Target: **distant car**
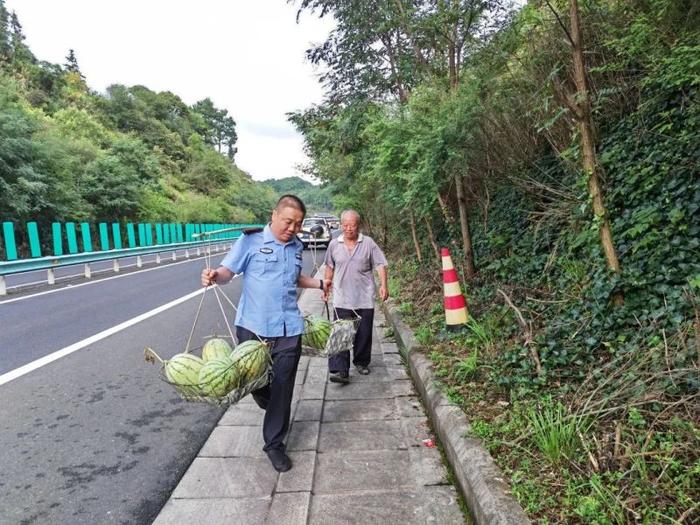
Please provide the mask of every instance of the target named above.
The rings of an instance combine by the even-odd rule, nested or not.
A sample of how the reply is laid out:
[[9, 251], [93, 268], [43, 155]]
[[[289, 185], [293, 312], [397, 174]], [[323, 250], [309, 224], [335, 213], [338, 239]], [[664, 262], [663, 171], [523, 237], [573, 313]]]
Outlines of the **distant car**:
[[331, 214], [323, 212], [318, 212], [320, 213], [316, 213], [311, 217], [320, 217], [325, 219], [331, 229], [339, 229], [340, 225], [340, 221], [338, 217]]
[[[304, 220], [302, 225], [302, 229], [297, 235], [303, 244], [305, 249], [309, 248], [311, 246], [317, 247], [323, 245], [327, 247], [331, 239], [330, 227], [326, 219], [322, 217], [311, 217]], [[317, 226], [321, 226], [321, 231], [318, 230]], [[317, 235], [313, 234], [317, 232]]]

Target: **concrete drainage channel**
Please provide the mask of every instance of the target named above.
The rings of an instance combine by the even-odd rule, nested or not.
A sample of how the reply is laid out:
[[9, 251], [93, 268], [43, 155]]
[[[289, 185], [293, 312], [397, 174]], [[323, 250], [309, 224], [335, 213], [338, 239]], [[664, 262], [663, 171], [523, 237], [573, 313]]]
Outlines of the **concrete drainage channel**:
[[389, 303], [384, 303], [384, 310], [387, 321], [393, 329], [416, 388], [420, 395], [452, 469], [459, 489], [464, 496], [472, 518], [477, 525], [523, 525], [531, 523], [518, 503], [510, 493], [501, 473], [488, 452], [477, 439], [469, 437], [469, 423], [463, 411], [447, 399], [438, 388], [432, 365], [428, 358], [419, 351], [420, 346], [409, 327], [403, 323], [396, 309]]

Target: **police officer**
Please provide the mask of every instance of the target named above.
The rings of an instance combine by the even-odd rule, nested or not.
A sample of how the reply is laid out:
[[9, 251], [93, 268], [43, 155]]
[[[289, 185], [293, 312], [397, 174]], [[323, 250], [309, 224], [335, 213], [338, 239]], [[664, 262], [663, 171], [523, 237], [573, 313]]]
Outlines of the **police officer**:
[[262, 229], [246, 232], [234, 245], [216, 270], [207, 268], [202, 271], [201, 280], [204, 286], [228, 283], [236, 273], [243, 275], [243, 288], [235, 321], [238, 342], [260, 338], [270, 342], [272, 358], [272, 379], [270, 384], [252, 393], [256, 403], [265, 410], [263, 426], [264, 449], [276, 471], [283, 472], [289, 470], [292, 464], [285, 450], [284, 439], [288, 430], [295, 377], [301, 353], [301, 337], [304, 327], [303, 319], [297, 303], [297, 287], [322, 289], [330, 287], [331, 283], [301, 275], [303, 245], [297, 237], [306, 213], [305, 204], [295, 195], [284, 195], [279, 200], [272, 214], [270, 223]]

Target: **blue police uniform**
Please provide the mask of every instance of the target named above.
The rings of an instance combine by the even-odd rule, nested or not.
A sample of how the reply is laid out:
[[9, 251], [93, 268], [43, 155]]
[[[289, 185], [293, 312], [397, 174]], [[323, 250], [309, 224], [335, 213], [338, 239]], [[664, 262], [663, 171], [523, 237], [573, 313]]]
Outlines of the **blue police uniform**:
[[233, 246], [220, 264], [236, 274], [242, 274], [243, 288], [235, 320], [236, 332], [239, 343], [248, 340], [262, 338], [270, 343], [273, 363], [271, 383], [253, 393], [253, 397], [259, 406], [266, 410], [263, 426], [264, 448], [266, 452], [275, 448], [284, 450], [284, 439], [288, 430], [295, 377], [301, 353], [301, 337], [304, 327], [303, 319], [297, 303], [297, 283], [302, 267], [303, 244], [296, 238], [287, 243], [278, 242], [268, 224], [263, 230], [243, 235]]

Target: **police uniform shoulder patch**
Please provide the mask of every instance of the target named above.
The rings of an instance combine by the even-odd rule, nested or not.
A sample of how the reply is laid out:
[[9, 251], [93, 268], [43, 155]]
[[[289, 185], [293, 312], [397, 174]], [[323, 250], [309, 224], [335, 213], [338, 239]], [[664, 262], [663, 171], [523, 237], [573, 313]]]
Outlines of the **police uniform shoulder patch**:
[[261, 247], [259, 251], [264, 254], [269, 254], [273, 253], [273, 249], [272, 249], [268, 247]]
[[259, 233], [263, 231], [263, 228], [259, 227], [255, 227], [251, 228], [247, 228], [242, 230], [244, 234], [248, 235], [256, 233]]

